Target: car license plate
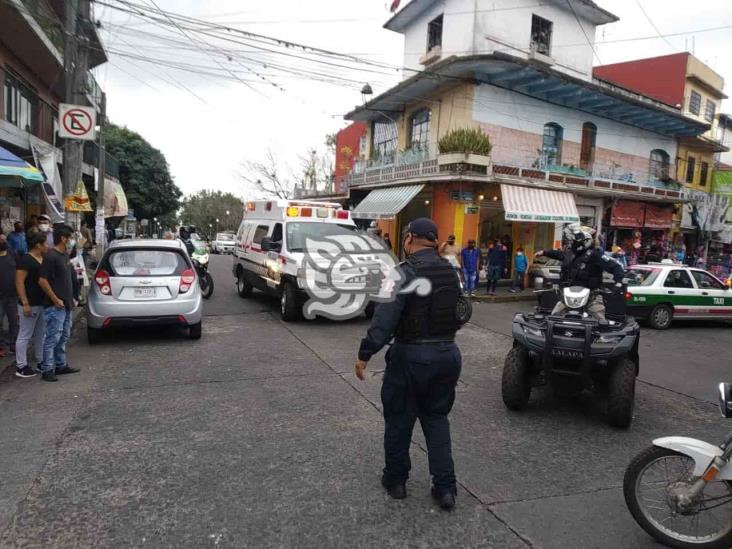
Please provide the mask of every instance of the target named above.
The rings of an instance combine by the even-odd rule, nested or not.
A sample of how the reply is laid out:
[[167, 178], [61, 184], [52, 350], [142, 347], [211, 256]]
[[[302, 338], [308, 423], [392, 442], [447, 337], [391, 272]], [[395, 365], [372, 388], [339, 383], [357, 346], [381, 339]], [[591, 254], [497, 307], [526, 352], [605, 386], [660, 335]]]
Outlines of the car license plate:
[[135, 288], [134, 294], [136, 298], [146, 298], [155, 297], [156, 293], [155, 288]]

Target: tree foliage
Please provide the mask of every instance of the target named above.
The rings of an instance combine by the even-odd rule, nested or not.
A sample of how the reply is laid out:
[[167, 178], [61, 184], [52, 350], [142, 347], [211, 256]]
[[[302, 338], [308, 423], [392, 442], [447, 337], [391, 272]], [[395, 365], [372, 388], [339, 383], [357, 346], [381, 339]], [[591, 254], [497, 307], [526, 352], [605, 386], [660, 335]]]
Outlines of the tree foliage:
[[295, 182], [293, 178], [286, 173], [287, 169], [283, 170], [279, 164], [274, 153], [269, 149], [267, 149], [264, 160], [247, 160], [242, 163], [240, 177], [249, 188], [266, 197], [272, 197], [286, 199], [292, 197], [295, 186]]
[[[236, 231], [241, 220], [243, 208], [242, 200], [231, 193], [224, 193], [220, 191], [202, 190], [195, 194], [184, 197], [180, 217], [182, 224], [196, 226], [200, 232], [210, 235], [215, 232], [218, 226], [218, 231]], [[225, 214], [228, 210], [229, 215]], [[219, 220], [218, 224], [215, 219]]]
[[160, 217], [176, 212], [180, 206], [181, 191], [174, 182], [169, 170], [168, 164], [163, 154], [151, 145], [139, 134], [127, 128], [108, 123], [105, 127], [106, 150], [119, 161], [120, 181], [127, 197], [129, 207], [133, 209], [138, 219]]

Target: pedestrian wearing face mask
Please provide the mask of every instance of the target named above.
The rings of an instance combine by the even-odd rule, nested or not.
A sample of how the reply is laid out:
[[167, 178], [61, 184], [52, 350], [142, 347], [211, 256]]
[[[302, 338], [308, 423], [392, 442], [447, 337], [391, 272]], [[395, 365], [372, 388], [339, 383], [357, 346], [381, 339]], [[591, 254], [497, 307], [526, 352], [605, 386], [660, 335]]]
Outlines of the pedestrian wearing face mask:
[[57, 375], [75, 373], [80, 371], [69, 366], [66, 359], [66, 344], [70, 338], [72, 309], [74, 305], [74, 294], [73, 271], [68, 254], [75, 246], [73, 229], [69, 225], [58, 224], [53, 231], [54, 247], [46, 255], [41, 266], [39, 277], [39, 285], [45, 294], [44, 303], [44, 316], [46, 324], [46, 332], [44, 340], [44, 356], [42, 368], [42, 378], [46, 381], [57, 381]]
[[478, 273], [482, 266], [482, 259], [480, 250], [476, 246], [475, 240], [468, 240], [468, 246], [461, 251], [460, 256], [463, 272], [463, 278], [465, 285], [465, 292], [471, 296], [475, 295]]
[[513, 293], [524, 290], [524, 280], [527, 268], [528, 268], [528, 262], [522, 248], [518, 248], [513, 261], [514, 271], [514, 275], [512, 285], [509, 291]]
[[7, 240], [4, 235], [0, 235], [0, 322], [7, 318], [8, 326], [8, 330], [3, 332], [0, 350], [0, 356], [6, 356], [8, 350], [12, 353], [15, 349], [15, 341], [17, 337], [18, 331], [17, 297], [15, 287], [15, 272], [16, 266], [15, 257], [9, 253]]
[[45, 234], [47, 239], [47, 242], [49, 249], [54, 247], [53, 236], [53, 232], [50, 217], [44, 214], [39, 217], [39, 221], [38, 226], [39, 231]]

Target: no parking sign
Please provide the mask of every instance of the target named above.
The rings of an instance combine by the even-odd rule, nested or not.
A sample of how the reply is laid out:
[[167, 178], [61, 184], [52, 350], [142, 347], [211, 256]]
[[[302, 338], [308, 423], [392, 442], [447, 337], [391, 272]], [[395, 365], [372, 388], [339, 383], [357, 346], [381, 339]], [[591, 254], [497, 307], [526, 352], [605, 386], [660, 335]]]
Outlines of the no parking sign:
[[59, 137], [70, 139], [91, 140], [95, 140], [96, 110], [92, 107], [80, 105], [64, 104], [59, 104]]

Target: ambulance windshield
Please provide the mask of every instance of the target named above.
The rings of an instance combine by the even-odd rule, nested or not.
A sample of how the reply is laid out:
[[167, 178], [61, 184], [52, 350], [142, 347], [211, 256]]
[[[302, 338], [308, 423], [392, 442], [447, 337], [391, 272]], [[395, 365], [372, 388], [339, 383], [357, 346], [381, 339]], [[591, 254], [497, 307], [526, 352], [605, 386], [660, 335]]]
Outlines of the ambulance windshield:
[[330, 223], [294, 222], [290, 222], [286, 224], [286, 239], [288, 252], [305, 252], [305, 246], [306, 238], [318, 238], [336, 235], [346, 234], [350, 234], [358, 230], [355, 226]]

